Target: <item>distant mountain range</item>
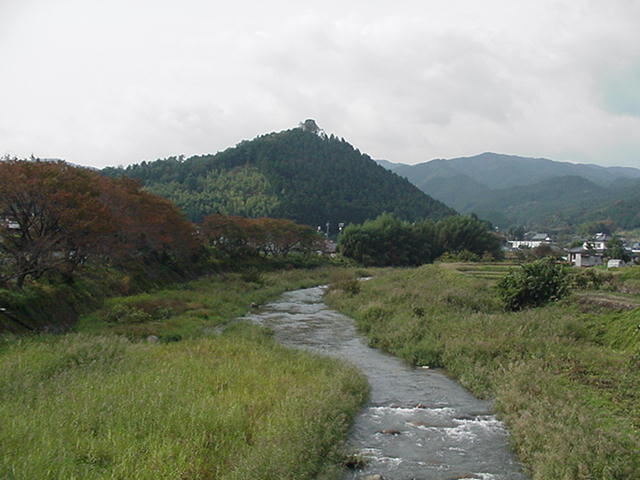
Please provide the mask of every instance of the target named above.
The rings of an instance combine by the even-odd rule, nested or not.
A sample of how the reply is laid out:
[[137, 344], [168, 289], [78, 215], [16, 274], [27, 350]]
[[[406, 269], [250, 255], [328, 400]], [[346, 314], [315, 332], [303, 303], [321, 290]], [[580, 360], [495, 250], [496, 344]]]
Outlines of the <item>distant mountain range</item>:
[[610, 221], [624, 228], [640, 228], [640, 169], [625, 167], [605, 167], [588, 164], [575, 164], [540, 158], [530, 158], [492, 153], [484, 153], [476, 156], [456, 158], [448, 160], [439, 159], [414, 165], [395, 164], [385, 160], [378, 161], [382, 166], [406, 178], [424, 192], [463, 213], [474, 213], [503, 228], [513, 225], [521, 225], [531, 228], [572, 228], [585, 222], [600, 221]]
[[206, 215], [217, 213], [255, 217], [266, 216], [288, 218], [308, 225], [325, 227], [329, 221], [331, 230], [335, 232], [338, 223], [362, 222], [386, 211], [410, 221], [426, 218], [437, 219], [456, 214], [454, 210], [425, 194], [405, 179], [381, 167], [373, 160], [342, 139], [322, 133], [313, 122], [311, 131], [304, 127], [264, 135], [215, 154], [196, 156], [186, 159], [173, 157], [122, 168], [105, 168], [102, 173], [111, 176], [128, 176], [142, 181], [148, 190], [172, 200], [194, 221], [199, 221]]

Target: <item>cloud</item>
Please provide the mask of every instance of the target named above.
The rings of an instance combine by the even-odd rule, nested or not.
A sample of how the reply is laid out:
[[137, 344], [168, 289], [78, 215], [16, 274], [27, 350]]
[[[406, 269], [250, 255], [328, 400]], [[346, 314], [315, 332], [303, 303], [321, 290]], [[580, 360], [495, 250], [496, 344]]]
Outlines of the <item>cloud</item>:
[[214, 152], [261, 133], [292, 127], [305, 118], [315, 118], [324, 129], [344, 137], [374, 157], [411, 163], [432, 159], [492, 151], [607, 164], [640, 165], [640, 99], [639, 95], [640, 35], [633, 21], [640, 17], [640, 1], [620, 0], [604, 3], [589, 0], [522, 2], [456, 0], [447, 3], [406, 0], [395, 6], [379, 1], [304, 3], [282, 0], [267, 2], [241, 1], [228, 5], [201, 0], [167, 1], [28, 0], [0, 5], [0, 60], [6, 73], [0, 80], [0, 152], [62, 157], [78, 163], [98, 166], [141, 161], [172, 155]]

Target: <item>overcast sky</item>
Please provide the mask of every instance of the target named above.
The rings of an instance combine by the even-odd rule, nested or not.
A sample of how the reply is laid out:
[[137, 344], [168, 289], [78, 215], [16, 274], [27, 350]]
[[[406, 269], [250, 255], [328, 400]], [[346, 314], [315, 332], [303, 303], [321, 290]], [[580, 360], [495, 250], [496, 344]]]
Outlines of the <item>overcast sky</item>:
[[337, 134], [374, 158], [409, 163], [474, 154], [489, 151], [578, 162], [640, 167], [640, 0], [502, 0], [294, 1], [144, 0], [0, 0], [0, 154], [62, 158], [77, 164], [96, 166], [127, 164], [180, 154], [212, 153], [264, 133], [290, 128], [310, 117], [329, 133]]

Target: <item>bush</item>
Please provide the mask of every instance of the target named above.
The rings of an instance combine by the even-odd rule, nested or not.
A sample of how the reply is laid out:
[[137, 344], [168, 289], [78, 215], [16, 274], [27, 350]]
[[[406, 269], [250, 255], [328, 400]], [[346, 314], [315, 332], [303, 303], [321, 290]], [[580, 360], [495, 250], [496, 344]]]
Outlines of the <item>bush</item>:
[[564, 266], [556, 263], [550, 257], [527, 264], [523, 264], [519, 270], [512, 270], [498, 283], [497, 288], [506, 310], [515, 311], [530, 307], [536, 307], [561, 298], [567, 294], [569, 290], [568, 274]]
[[117, 304], [106, 313], [105, 320], [110, 323], [143, 323], [152, 320], [153, 318], [150, 314], [141, 309], [125, 304]]
[[591, 268], [589, 269], [583, 269], [572, 272], [569, 276], [571, 286], [581, 289], [590, 289], [597, 290], [607, 285], [611, 285], [613, 281], [613, 275], [608, 272], [599, 272], [596, 270]]
[[350, 296], [354, 296], [360, 294], [360, 282], [357, 277], [355, 277], [353, 272], [345, 271], [336, 271], [331, 276], [329, 287], [329, 291], [341, 290]]
[[481, 261], [481, 257], [477, 254], [465, 249], [466, 250], [451, 252], [446, 252], [437, 259], [440, 261], [446, 263], [452, 263], [465, 262], [463, 263], [472, 262], [477, 262]]
[[353, 224], [346, 227], [339, 239], [338, 248], [342, 254], [366, 266], [414, 266], [432, 262], [434, 258], [440, 257], [445, 261], [480, 261], [482, 255], [487, 258], [498, 259], [503, 257], [499, 238], [489, 229], [487, 224], [472, 216], [456, 216], [443, 219], [435, 223], [429, 220], [413, 223], [402, 221], [390, 214], [384, 214], [371, 221], [367, 221], [360, 225]]

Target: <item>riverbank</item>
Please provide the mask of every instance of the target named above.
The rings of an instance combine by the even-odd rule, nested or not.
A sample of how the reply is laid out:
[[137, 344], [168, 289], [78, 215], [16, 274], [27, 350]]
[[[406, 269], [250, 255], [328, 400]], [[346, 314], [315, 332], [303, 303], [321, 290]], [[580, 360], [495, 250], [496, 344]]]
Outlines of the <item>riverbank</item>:
[[367, 383], [358, 371], [334, 360], [280, 347], [264, 329], [235, 322], [227, 328], [227, 321], [248, 311], [250, 305], [268, 301], [286, 290], [326, 283], [332, 269], [316, 269], [212, 276], [153, 293], [109, 299], [103, 308], [81, 318], [72, 334], [4, 337], [0, 343], [0, 477], [16, 479], [90, 479], [113, 478], [144, 479], [236, 479], [265, 478], [292, 479], [333, 478], [342, 459], [341, 445], [352, 420], [366, 397]]
[[397, 358], [367, 346], [366, 341], [356, 328], [355, 321], [329, 308], [323, 301], [324, 288], [315, 287], [288, 292], [258, 311], [247, 316], [251, 321], [274, 331], [274, 336], [281, 344], [320, 353], [353, 363], [366, 375], [370, 386], [369, 400], [359, 413], [350, 434], [348, 444], [353, 453], [350, 462], [354, 470], [344, 477], [352, 480], [369, 478], [450, 480], [479, 478], [521, 480], [527, 479], [509, 446], [505, 428], [492, 413], [491, 402], [478, 400], [456, 382], [440, 372], [432, 369], [413, 368]]
[[503, 313], [490, 279], [476, 278], [434, 264], [414, 269], [387, 269], [378, 271], [372, 280], [360, 284], [358, 288], [332, 289], [326, 298], [328, 304], [355, 318], [371, 345], [392, 353], [413, 364], [444, 368], [478, 396], [495, 399], [497, 411], [511, 429], [513, 446], [535, 480], [635, 479], [640, 469], [640, 459], [637, 454], [640, 443], [640, 390], [639, 335], [640, 315], [637, 310], [618, 312], [587, 306], [572, 298], [555, 305], [514, 313]]

